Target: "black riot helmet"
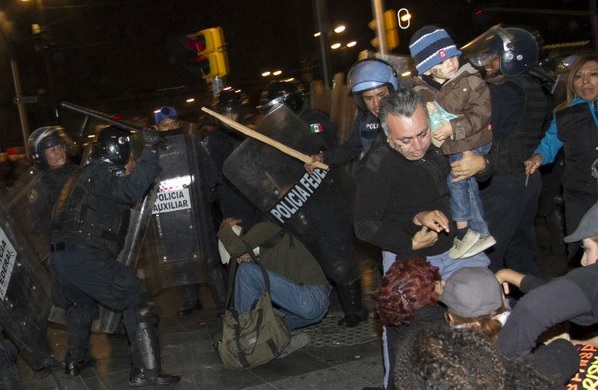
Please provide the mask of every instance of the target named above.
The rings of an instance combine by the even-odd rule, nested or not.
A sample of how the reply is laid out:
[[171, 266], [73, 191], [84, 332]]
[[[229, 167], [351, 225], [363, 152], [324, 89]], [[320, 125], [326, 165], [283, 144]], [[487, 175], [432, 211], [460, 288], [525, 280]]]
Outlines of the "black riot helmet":
[[260, 104], [257, 108], [262, 114], [266, 114], [271, 110], [281, 104], [285, 104], [296, 113], [299, 113], [303, 106], [305, 99], [303, 88], [300, 83], [293, 79], [283, 80], [273, 81], [262, 91], [260, 99]]
[[243, 118], [248, 101], [246, 95], [240, 90], [236, 90], [231, 87], [227, 87], [222, 90], [216, 97], [213, 106], [216, 110], [218, 112], [222, 114], [232, 113], [233, 114], [239, 114], [239, 121]]
[[67, 142], [66, 141], [67, 137], [62, 127], [58, 126], [46, 126], [37, 129], [33, 132], [31, 134], [28, 139], [28, 146], [29, 152], [34, 161], [35, 165], [43, 169], [49, 165], [43, 151], [57, 145], [64, 145], [66, 149]]
[[110, 126], [102, 130], [98, 135], [93, 147], [94, 157], [98, 158], [103, 161], [109, 162], [122, 167], [126, 165], [129, 159], [131, 151], [131, 136], [129, 132], [114, 126]]
[[476, 38], [462, 48], [463, 51], [474, 65], [480, 67], [485, 65], [497, 55], [499, 62], [500, 70], [503, 75], [509, 77], [514, 77], [528, 70], [538, 64], [539, 54], [539, 48], [538, 41], [532, 33], [522, 28], [494, 26], [487, 31]]

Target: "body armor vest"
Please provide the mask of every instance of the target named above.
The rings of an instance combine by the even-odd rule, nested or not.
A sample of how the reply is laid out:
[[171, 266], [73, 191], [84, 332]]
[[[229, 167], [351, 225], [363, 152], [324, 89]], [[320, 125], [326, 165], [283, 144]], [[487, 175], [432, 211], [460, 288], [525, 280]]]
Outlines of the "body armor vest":
[[[126, 237], [130, 213], [129, 205], [112, 204], [109, 213], [104, 210], [100, 210], [98, 198], [93, 191], [94, 182], [98, 175], [100, 169], [106, 169], [103, 162], [93, 161], [82, 169], [80, 174], [71, 176], [64, 187], [55, 208], [52, 225], [53, 237], [73, 237], [81, 239], [90, 246], [109, 251], [115, 258], [120, 251]], [[115, 166], [112, 174], [117, 174]]]
[[525, 101], [524, 106], [517, 124], [508, 136], [502, 139], [494, 139], [492, 146], [491, 157], [495, 163], [494, 174], [514, 174], [525, 173], [524, 161], [532, 155], [539, 142], [539, 140], [546, 125], [550, 111], [550, 102], [539, 83], [538, 84], [532, 76], [525, 74], [511, 78], [505, 78], [503, 82], [513, 83], [522, 89], [525, 95]]
[[566, 200], [569, 196], [582, 197], [586, 199], [593, 204], [598, 196], [598, 189], [596, 185], [596, 180], [592, 175], [592, 165], [598, 157], [598, 130], [594, 116], [596, 108], [593, 104], [584, 103], [568, 107], [556, 113], [557, 133], [558, 138], [563, 142], [563, 148], [565, 159], [565, 169], [562, 177]]

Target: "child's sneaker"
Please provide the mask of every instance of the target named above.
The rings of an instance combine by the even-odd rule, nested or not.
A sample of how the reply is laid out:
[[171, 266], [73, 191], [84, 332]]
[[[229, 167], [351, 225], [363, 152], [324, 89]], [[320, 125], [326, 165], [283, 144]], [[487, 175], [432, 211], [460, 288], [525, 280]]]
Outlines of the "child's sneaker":
[[495, 239], [490, 235], [485, 235], [487, 236], [480, 237], [478, 241], [461, 257], [466, 258], [471, 257], [491, 247], [496, 244]]
[[452, 259], [457, 259], [463, 257], [476, 243], [480, 238], [480, 234], [472, 229], [468, 229], [466, 235], [460, 240], [455, 237], [453, 245], [449, 252], [449, 257]]

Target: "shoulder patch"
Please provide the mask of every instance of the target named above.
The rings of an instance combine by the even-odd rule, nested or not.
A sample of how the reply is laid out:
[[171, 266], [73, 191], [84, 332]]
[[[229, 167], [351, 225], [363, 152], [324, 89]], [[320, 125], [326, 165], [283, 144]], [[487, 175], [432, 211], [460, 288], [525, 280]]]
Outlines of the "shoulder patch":
[[314, 123], [310, 124], [310, 129], [311, 133], [322, 133], [323, 131], [323, 125], [320, 123]]

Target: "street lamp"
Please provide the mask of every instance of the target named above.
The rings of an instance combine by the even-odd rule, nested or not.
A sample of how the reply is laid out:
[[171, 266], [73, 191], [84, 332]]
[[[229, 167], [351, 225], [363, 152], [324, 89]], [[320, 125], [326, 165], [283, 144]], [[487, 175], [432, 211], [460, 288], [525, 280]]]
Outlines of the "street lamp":
[[333, 31], [338, 34], [344, 31], [345, 31], [346, 27], [345, 25], [340, 25], [336, 27], [335, 27]]
[[262, 78], [263, 77], [274, 76], [278, 76], [282, 74], [282, 70], [276, 70], [274, 71], [265, 71], [261, 73]]

